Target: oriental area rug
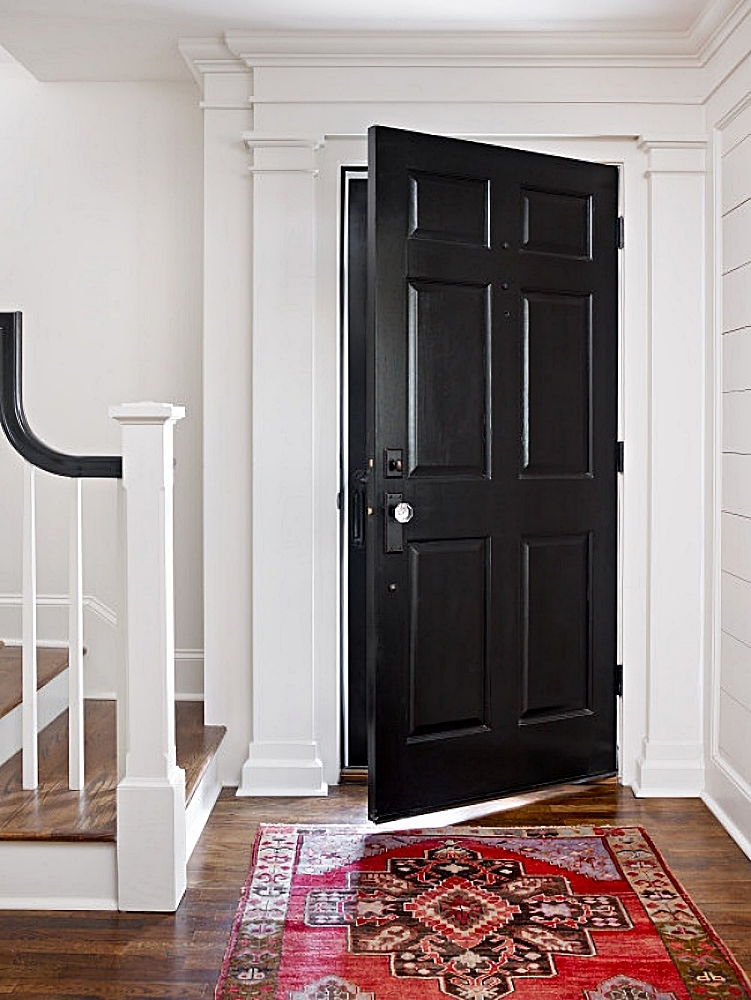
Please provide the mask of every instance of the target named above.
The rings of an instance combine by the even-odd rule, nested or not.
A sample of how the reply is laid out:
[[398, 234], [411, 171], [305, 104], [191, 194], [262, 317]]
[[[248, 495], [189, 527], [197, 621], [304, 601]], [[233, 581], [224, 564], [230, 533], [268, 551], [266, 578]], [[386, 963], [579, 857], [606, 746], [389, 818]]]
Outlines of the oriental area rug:
[[583, 827], [423, 830], [389, 833], [347, 827], [263, 826], [255, 845], [252, 869], [241, 899], [215, 995], [218, 1000], [500, 1000], [725, 1000], [751, 997], [751, 987], [737, 964], [670, 873], [645, 831], [639, 828]]

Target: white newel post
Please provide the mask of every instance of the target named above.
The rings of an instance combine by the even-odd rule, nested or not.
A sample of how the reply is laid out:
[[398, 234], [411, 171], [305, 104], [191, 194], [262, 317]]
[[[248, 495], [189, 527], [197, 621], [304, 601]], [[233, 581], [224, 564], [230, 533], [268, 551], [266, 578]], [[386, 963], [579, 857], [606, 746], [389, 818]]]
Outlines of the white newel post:
[[321, 795], [327, 792], [314, 726], [313, 562], [314, 558], [313, 375], [315, 312], [315, 152], [323, 141], [309, 137], [268, 135], [252, 131], [244, 138], [253, 155], [253, 282], [252, 379], [252, 554], [253, 732], [247, 761], [243, 766], [239, 795]]
[[109, 415], [122, 426], [123, 488], [125, 492], [127, 600], [126, 735], [125, 775], [117, 787], [119, 909], [170, 911], [176, 910], [186, 886], [185, 775], [176, 763], [174, 697], [173, 505], [173, 425], [184, 416], [184, 408], [163, 403], [144, 402], [112, 407]]
[[705, 514], [704, 509], [705, 376], [704, 367], [706, 327], [705, 196], [706, 140], [670, 141], [644, 139], [639, 146], [646, 153], [649, 196], [648, 267], [651, 399], [649, 614], [647, 733], [637, 768], [636, 794], [654, 796], [698, 796], [703, 788], [703, 730], [702, 726]]

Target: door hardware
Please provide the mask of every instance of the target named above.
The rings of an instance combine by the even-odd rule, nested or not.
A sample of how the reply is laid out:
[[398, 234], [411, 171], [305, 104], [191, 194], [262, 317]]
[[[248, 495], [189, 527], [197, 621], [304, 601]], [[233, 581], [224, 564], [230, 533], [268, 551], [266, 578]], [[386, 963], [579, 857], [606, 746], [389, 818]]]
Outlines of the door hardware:
[[401, 478], [403, 475], [403, 453], [402, 449], [392, 449], [388, 448], [384, 450], [384, 478]]
[[384, 528], [385, 553], [400, 553], [404, 551], [403, 525], [409, 522], [415, 513], [411, 505], [403, 500], [403, 493], [385, 493], [384, 498], [385, 521]]
[[367, 486], [370, 474], [368, 470], [357, 469], [352, 472], [352, 486], [350, 496], [349, 524], [350, 528], [350, 545], [355, 548], [363, 548], [365, 544], [365, 528], [364, 521], [366, 505]]
[[408, 502], [400, 502], [394, 509], [394, 519], [401, 524], [405, 524], [412, 520], [414, 513], [413, 507]]

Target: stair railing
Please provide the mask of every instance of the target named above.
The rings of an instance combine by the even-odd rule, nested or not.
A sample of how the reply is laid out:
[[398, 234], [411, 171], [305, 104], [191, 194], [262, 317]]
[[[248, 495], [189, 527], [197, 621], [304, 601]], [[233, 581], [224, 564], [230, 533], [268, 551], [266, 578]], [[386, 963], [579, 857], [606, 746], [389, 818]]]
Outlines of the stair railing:
[[185, 774], [176, 762], [175, 727], [173, 495], [173, 427], [184, 415], [184, 408], [167, 403], [141, 402], [110, 407], [109, 415], [120, 425], [123, 456], [72, 456], [55, 451], [39, 440], [29, 427], [22, 401], [21, 313], [0, 313], [0, 423], [14, 449], [26, 460], [25, 481], [24, 546], [23, 755], [24, 787], [37, 787], [37, 706], [35, 478], [37, 468], [72, 480], [70, 524], [70, 788], [81, 790], [84, 780], [83, 677], [81, 521], [81, 480], [90, 477], [120, 480], [122, 549], [124, 553], [124, 594], [121, 629], [125, 670], [118, 696], [117, 878], [119, 909], [175, 911], [186, 886]]
[[23, 786], [26, 790], [38, 787], [37, 628], [36, 531], [36, 468], [71, 480], [69, 525], [69, 788], [80, 791], [84, 784], [84, 716], [81, 480], [85, 478], [122, 478], [122, 459], [118, 456], [81, 456], [65, 454], [48, 447], [31, 430], [24, 410], [22, 386], [22, 316], [20, 312], [0, 313], [0, 423], [10, 443], [25, 461], [24, 472], [22, 625], [22, 718]]

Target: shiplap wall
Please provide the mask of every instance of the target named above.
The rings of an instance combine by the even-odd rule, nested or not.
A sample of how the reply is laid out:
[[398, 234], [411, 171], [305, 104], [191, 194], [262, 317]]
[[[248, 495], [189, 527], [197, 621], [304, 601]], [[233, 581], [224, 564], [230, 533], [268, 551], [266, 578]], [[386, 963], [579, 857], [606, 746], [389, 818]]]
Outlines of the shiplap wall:
[[722, 200], [722, 381], [723, 397], [721, 555], [722, 579], [721, 604], [721, 652], [717, 735], [719, 754], [744, 782], [751, 784], [751, 298], [751, 106], [734, 121], [732, 129], [724, 136], [721, 166]]

